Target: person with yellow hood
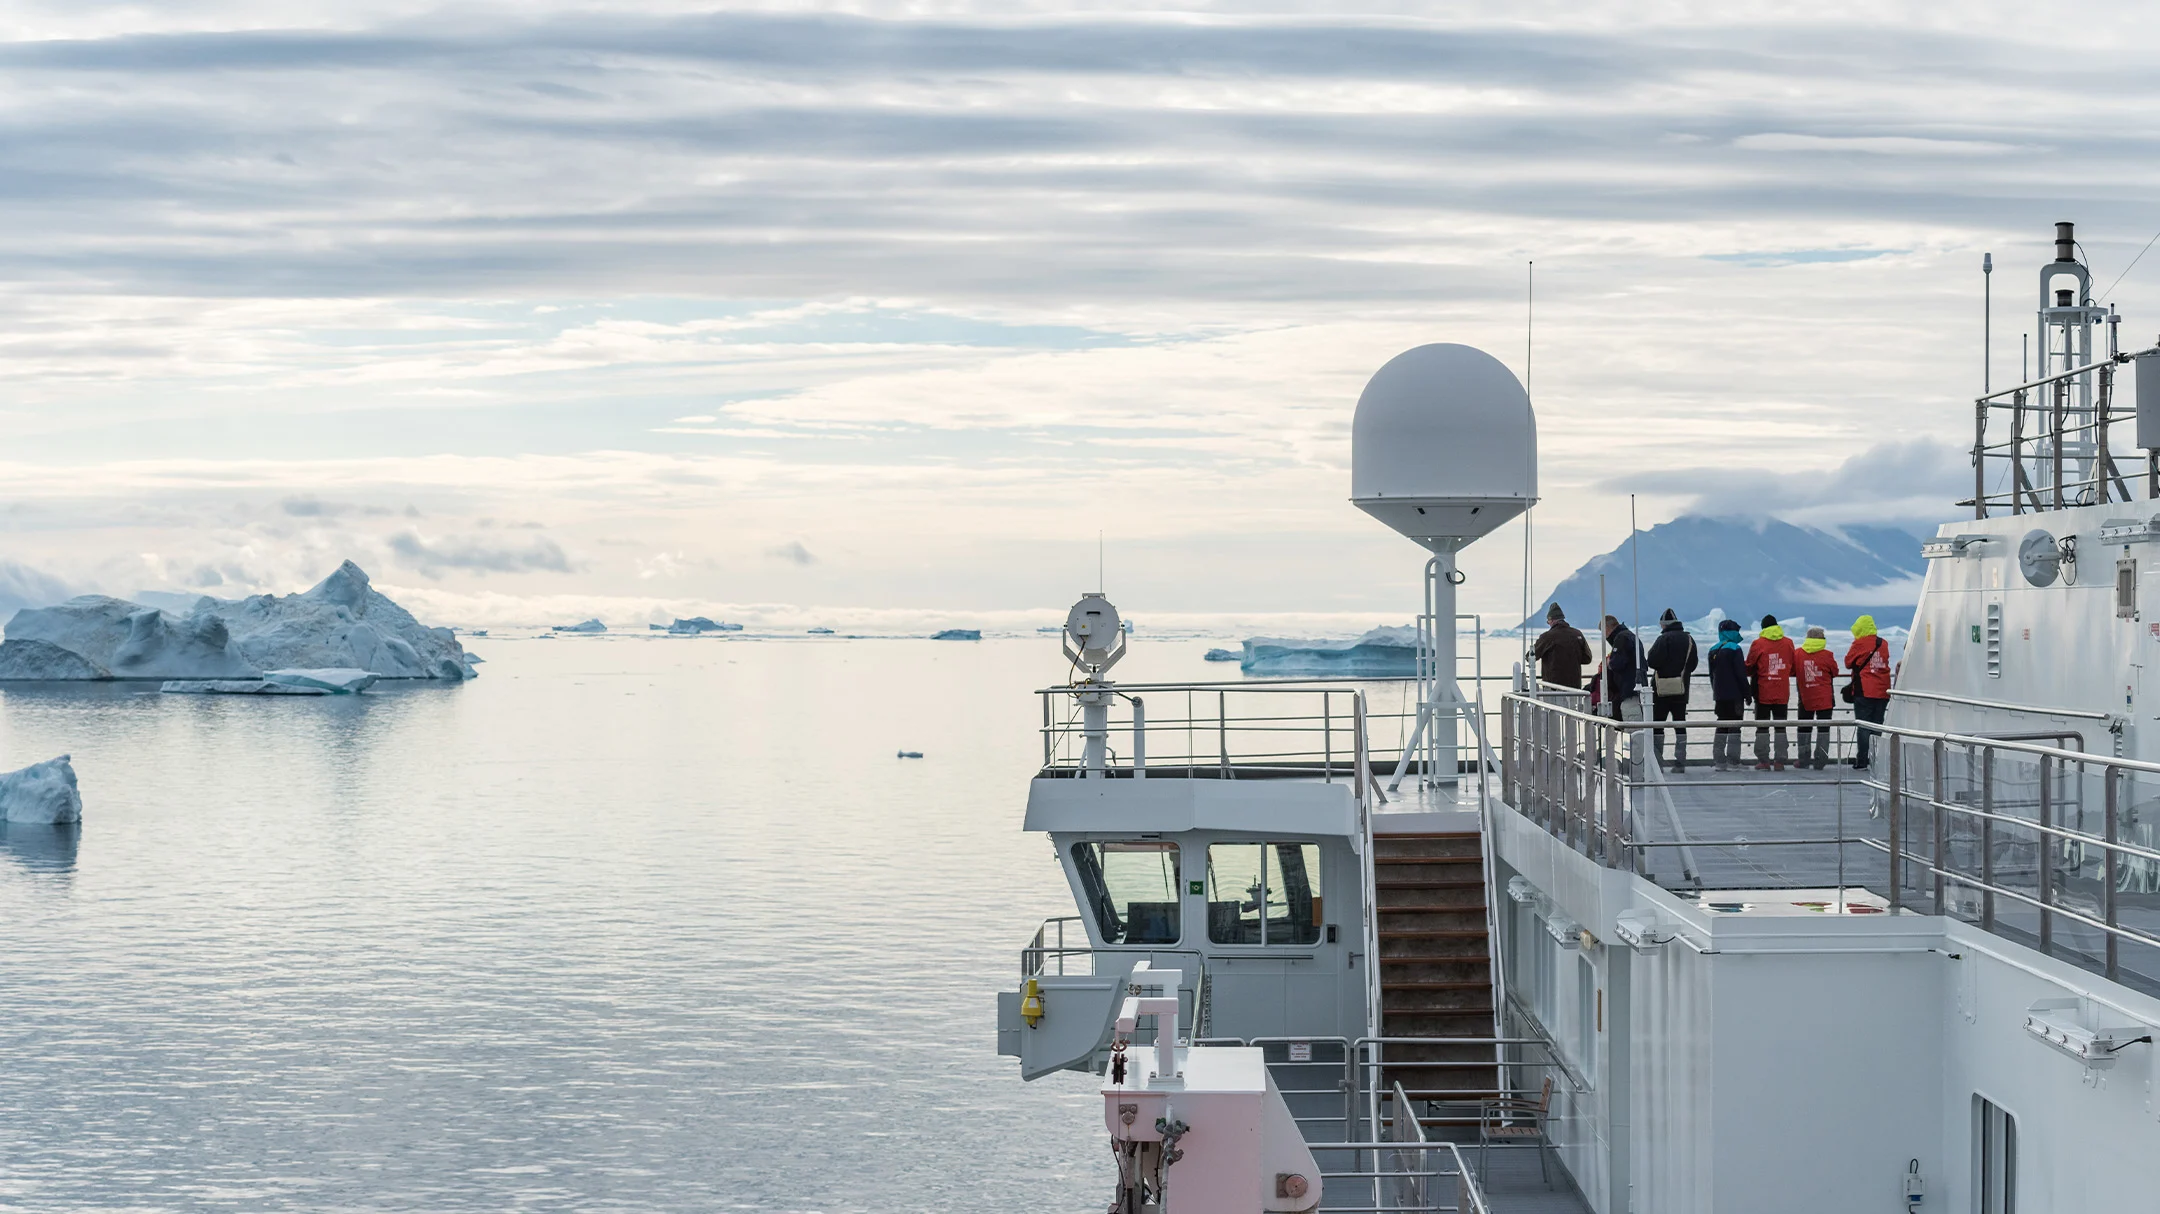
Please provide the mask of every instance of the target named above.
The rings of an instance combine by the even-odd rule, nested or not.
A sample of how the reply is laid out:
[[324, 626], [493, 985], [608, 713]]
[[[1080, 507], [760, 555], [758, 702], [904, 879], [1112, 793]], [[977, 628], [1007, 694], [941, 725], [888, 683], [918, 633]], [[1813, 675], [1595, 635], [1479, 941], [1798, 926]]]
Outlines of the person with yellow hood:
[[1859, 729], [1853, 767], [1865, 771], [1870, 765], [1870, 745], [1876, 731], [1867, 728], [1866, 723], [1880, 724], [1884, 721], [1890, 695], [1893, 674], [1888, 645], [1877, 633], [1877, 626], [1872, 616], [1863, 614], [1852, 625], [1853, 641], [1843, 662], [1852, 675], [1845, 697], [1853, 704], [1855, 718], [1863, 723]]
[[[1836, 682], [1839, 672], [1837, 660], [1828, 650], [1825, 629], [1810, 625], [1800, 646], [1797, 662], [1800, 721], [1829, 722], [1837, 699]], [[1824, 769], [1829, 765], [1832, 729], [1827, 723], [1812, 727], [1803, 724], [1797, 729], [1798, 741], [1797, 766], [1804, 768]]]
[[[1796, 646], [1784, 634], [1774, 615], [1764, 615], [1760, 633], [1749, 649], [1746, 665], [1752, 682], [1756, 721], [1786, 721], [1797, 660]], [[1769, 728], [1759, 725], [1756, 729], [1753, 746], [1757, 770], [1773, 770]], [[1775, 727], [1775, 770], [1782, 771], [1787, 761], [1789, 740], [1786, 728]]]

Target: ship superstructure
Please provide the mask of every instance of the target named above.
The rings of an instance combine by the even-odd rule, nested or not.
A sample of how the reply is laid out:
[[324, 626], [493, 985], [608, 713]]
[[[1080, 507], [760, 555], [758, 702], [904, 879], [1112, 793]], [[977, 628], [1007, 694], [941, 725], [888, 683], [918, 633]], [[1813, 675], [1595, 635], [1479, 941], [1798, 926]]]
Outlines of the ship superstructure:
[[[2095, 305], [2070, 227], [2039, 276], [2043, 354], [2038, 376], [1975, 401], [1973, 516], [1941, 527], [1871, 765], [1854, 768], [1857, 721], [1834, 720], [1835, 766], [1782, 772], [1666, 771], [1651, 754], [1651, 726], [1595, 715], [1583, 694], [1516, 674], [1489, 680], [1456, 658], [1453, 553], [1535, 500], [1535, 430], [1526, 396], [1500, 363], [1464, 346], [1420, 346], [1373, 377], [1354, 422], [1353, 500], [1429, 553], [1420, 671], [1408, 709], [1384, 710], [1401, 686], [1341, 681], [1119, 686], [1086, 660], [1085, 599], [1068, 629], [1078, 680], [1043, 692], [1044, 766], [1030, 789], [1026, 827], [1050, 835], [1082, 913], [1039, 930], [1000, 1009], [1000, 1045], [1030, 1077], [1069, 1068], [1102, 1074], [1106, 1129], [1120, 1152], [1116, 1210], [1582, 1210], [1624, 1212], [1897, 1210], [2063, 1211], [2160, 1209], [2160, 835], [2160, 348], [2123, 353], [2113, 310]], [[1175, 1086], [1205, 1074], [1240, 1094], [1210, 1101]], [[1699, 712], [1685, 724], [1700, 754], [1716, 724]]]

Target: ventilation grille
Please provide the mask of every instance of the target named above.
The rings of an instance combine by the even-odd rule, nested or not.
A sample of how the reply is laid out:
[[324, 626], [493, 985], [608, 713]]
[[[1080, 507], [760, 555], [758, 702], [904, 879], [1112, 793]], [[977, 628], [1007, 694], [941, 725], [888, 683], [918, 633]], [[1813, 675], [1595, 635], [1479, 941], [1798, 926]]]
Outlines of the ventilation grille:
[[1989, 602], [1986, 606], [1986, 621], [1984, 629], [1986, 672], [1989, 678], [2002, 678], [2002, 651], [2003, 633], [2002, 604]]

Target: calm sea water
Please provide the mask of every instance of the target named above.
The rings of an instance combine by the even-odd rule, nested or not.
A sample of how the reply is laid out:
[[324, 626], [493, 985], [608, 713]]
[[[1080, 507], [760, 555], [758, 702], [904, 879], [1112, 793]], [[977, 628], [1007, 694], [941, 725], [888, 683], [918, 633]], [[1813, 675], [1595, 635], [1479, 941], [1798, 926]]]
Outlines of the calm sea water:
[[[0, 1210], [1088, 1210], [1107, 1200], [1110, 1176], [1091, 1084], [1077, 1075], [1024, 1084], [994, 1049], [994, 992], [1014, 983], [1018, 949], [1040, 918], [1072, 911], [1046, 842], [1017, 829], [1038, 745], [1032, 688], [1063, 675], [1053, 638], [960, 643], [890, 640], [479, 640], [484, 677], [464, 687], [391, 687], [354, 699], [181, 698], [122, 687], [0, 690], [0, 765], [73, 753], [87, 809], [79, 832], [13, 825], [0, 846]], [[1221, 677], [1194, 642], [1140, 643], [1123, 676]]]

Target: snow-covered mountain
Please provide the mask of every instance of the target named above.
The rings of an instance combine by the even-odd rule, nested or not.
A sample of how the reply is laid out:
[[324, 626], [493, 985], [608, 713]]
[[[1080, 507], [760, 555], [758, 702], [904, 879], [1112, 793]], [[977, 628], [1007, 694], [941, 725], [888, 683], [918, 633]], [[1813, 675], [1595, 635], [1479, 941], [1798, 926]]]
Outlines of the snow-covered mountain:
[[1545, 604], [1558, 601], [1573, 622], [1588, 629], [1594, 622], [1599, 602], [1599, 576], [1604, 575], [1606, 609], [1625, 620], [1636, 613], [1638, 568], [1640, 623], [1649, 624], [1668, 606], [1689, 621], [1718, 609], [1751, 628], [1764, 613], [1843, 625], [1862, 612], [1873, 614], [1881, 627], [1909, 626], [1925, 569], [1918, 536], [1899, 528], [1851, 526], [1832, 531], [1767, 519], [1686, 515], [1639, 532], [1632, 555], [1628, 541], [1580, 566], [1537, 606], [1530, 627], [1543, 627]]

